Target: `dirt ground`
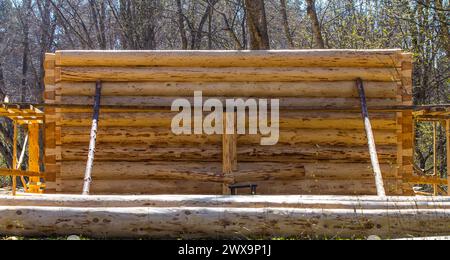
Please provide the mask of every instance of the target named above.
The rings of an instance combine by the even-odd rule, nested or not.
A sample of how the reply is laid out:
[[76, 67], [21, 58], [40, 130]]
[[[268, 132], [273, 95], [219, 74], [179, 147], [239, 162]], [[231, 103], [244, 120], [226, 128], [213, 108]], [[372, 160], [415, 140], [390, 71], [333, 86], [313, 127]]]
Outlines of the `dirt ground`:
[[9, 188], [0, 188], [0, 195], [6, 195], [11, 194], [11, 189]]

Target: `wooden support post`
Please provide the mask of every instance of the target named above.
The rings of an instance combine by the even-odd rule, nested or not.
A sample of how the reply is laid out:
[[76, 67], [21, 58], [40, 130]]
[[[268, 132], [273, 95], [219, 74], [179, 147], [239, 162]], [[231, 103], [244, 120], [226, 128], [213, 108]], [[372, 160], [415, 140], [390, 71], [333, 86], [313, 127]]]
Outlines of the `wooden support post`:
[[[40, 156], [39, 137], [39, 124], [28, 124], [29, 147], [29, 172], [40, 172], [40, 165], [39, 161]], [[41, 182], [40, 177], [30, 177], [28, 188], [28, 192], [33, 193], [41, 193]]]
[[[14, 122], [13, 144], [13, 152], [12, 169], [15, 170], [16, 170], [17, 164], [17, 152], [18, 126], [16, 122]], [[14, 196], [16, 195], [17, 185], [17, 176], [12, 175], [12, 195]]]
[[[435, 121], [433, 121], [433, 177], [435, 178], [439, 178], [438, 174], [437, 163], [437, 122]], [[433, 192], [434, 196], [438, 196], [438, 186], [439, 185], [435, 184], [433, 186]]]
[[383, 179], [379, 162], [375, 141], [367, 105], [365, 91], [362, 79], [357, 79], [357, 86], [359, 94], [361, 101], [361, 105], [362, 115], [364, 122], [366, 134], [367, 136], [370, 155], [373, 169], [375, 177], [375, 180], [377, 191], [378, 196], [385, 197], [386, 195]]
[[447, 192], [448, 190], [448, 195], [450, 196], [450, 159], [450, 120], [446, 120], [446, 141], [447, 165], [447, 171], [448, 187]]
[[100, 109], [101, 96], [102, 84], [99, 80], [96, 83], [96, 88], [93, 112], [93, 118], [91, 132], [90, 137], [90, 141], [88, 159], [86, 167], [84, 182], [83, 190], [82, 195], [90, 195], [90, 188], [92, 181], [92, 171], [94, 162], [96, 145], [97, 134]]
[[[237, 145], [236, 122], [236, 112], [224, 112], [224, 116], [223, 120], [224, 124], [223, 145], [223, 175], [227, 176], [232, 175], [233, 171], [237, 171]], [[229, 183], [223, 183], [223, 194], [229, 194], [230, 192], [228, 186]], [[233, 128], [233, 133], [229, 133], [232, 126]]]
[[[22, 166], [23, 161], [24, 161], [26, 149], [27, 145], [28, 145], [29, 135], [27, 134], [24, 141], [22, 150], [18, 161], [14, 167], [16, 168], [14, 169], [20, 170]], [[20, 176], [21, 181], [25, 192], [28, 192], [27, 182], [26, 181], [24, 177], [25, 176]]]

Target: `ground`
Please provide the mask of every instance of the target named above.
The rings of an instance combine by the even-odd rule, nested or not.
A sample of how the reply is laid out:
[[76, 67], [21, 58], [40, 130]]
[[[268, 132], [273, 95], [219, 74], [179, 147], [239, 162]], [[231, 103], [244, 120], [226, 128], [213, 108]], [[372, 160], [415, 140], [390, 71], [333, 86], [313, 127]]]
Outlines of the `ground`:
[[0, 195], [6, 195], [11, 194], [11, 189], [7, 188], [0, 188]]

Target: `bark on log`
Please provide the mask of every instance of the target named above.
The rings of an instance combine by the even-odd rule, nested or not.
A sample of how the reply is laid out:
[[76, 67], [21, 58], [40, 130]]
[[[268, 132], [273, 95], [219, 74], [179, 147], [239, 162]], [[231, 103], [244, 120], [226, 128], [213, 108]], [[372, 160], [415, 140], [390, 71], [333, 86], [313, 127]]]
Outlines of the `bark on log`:
[[[364, 125], [357, 113], [341, 113], [329, 112], [331, 113], [314, 112], [280, 111], [280, 119], [279, 124], [281, 129], [360, 129], [364, 129]], [[130, 113], [108, 113], [104, 112], [100, 115], [99, 128], [110, 127], [165, 127], [170, 128], [173, 118], [179, 113], [175, 112], [152, 112]], [[56, 124], [69, 127], [88, 127], [92, 122], [89, 118], [90, 113], [60, 113], [60, 119]], [[393, 130], [397, 129], [397, 120], [394, 113], [374, 113], [372, 116], [373, 129], [382, 130]], [[249, 117], [247, 114], [246, 119], [248, 126]]]
[[[220, 144], [222, 140], [220, 135], [175, 135], [167, 128], [137, 128], [121, 127], [119, 128], [113, 128], [99, 129], [98, 138], [98, 143], [144, 144], [155, 145], [165, 144], [170, 145], [176, 144], [193, 145]], [[331, 145], [362, 145], [367, 143], [364, 131], [354, 130], [337, 130], [315, 129], [282, 130], [280, 132], [280, 137], [279, 144], [297, 145], [302, 144]], [[61, 140], [62, 144], [77, 143], [89, 143], [89, 130], [85, 127], [62, 127]], [[392, 145], [397, 144], [397, 138], [396, 131], [390, 130], [379, 130], [375, 132], [375, 139], [378, 145]], [[261, 135], [246, 135], [237, 137], [239, 145], [260, 145], [261, 139]]]
[[[98, 162], [93, 170], [93, 175], [95, 180], [123, 180], [138, 179], [142, 180], [146, 179], [161, 180], [189, 180], [217, 182], [233, 182], [234, 179], [237, 182], [254, 181], [275, 180], [298, 180], [305, 178], [305, 167], [300, 164], [260, 163], [243, 163], [239, 164], [239, 170], [226, 176], [222, 176], [222, 168], [221, 163], [185, 163], [163, 162], [149, 162], [145, 163], [127, 162]], [[82, 176], [83, 164], [79, 162], [62, 162], [61, 169], [61, 178], [66, 179], [80, 179]]]
[[16, 197], [4, 195], [0, 196], [0, 206], [54, 207], [110, 208], [117, 207], [124, 208], [147, 207], [203, 207], [212, 208], [216, 207], [231, 208], [300, 208], [323, 209], [450, 209], [450, 197], [396, 197], [380, 198], [377, 196], [309, 196], [305, 195], [275, 196], [217, 196], [195, 195], [156, 195], [134, 196], [92, 195], [88, 197], [75, 195], [36, 195], [22, 194]]
[[290, 67], [282, 68], [278, 67], [274, 68], [240, 68], [236, 67], [220, 68], [144, 68], [140, 67], [134, 68], [116, 67], [112, 68], [92, 67], [61, 67], [56, 69], [56, 82], [66, 81], [85, 82], [94, 82], [98, 80], [116, 82], [125, 82], [134, 81], [141, 82], [145, 81], [162, 82], [271, 82], [275, 81], [282, 82], [311, 81], [348, 81], [355, 80], [359, 77], [367, 81], [376, 81], [389, 82], [401, 80], [401, 76], [395, 68], [339, 68], [335, 67], [325, 68], [298, 68]]
[[[350, 147], [342, 146], [320, 146], [303, 144], [298, 146], [282, 145], [278, 145], [269, 147], [257, 146], [238, 146], [237, 154], [240, 162], [271, 162], [300, 163], [322, 161], [334, 162], [338, 163], [351, 162], [370, 162], [370, 156], [366, 146], [354, 146]], [[221, 162], [221, 149], [220, 145], [208, 145], [199, 147], [178, 145], [179, 146], [158, 146], [142, 144], [133, 144], [127, 145], [123, 144], [119, 146], [112, 144], [99, 144], [96, 154], [96, 161], [118, 161], [116, 160], [141, 162], [150, 161], [162, 161]], [[61, 148], [61, 159], [64, 161], [80, 161], [84, 160], [88, 151], [88, 147], [83, 144], [70, 144]], [[397, 154], [397, 146], [377, 146], [380, 162], [388, 164], [396, 162]]]
[[64, 236], [72, 234], [78, 234], [90, 237], [113, 238], [181, 238], [185, 239], [194, 238], [256, 238], [313, 236], [314, 237], [366, 237], [370, 235], [378, 235], [385, 238], [392, 238], [408, 236], [441, 235], [447, 235], [450, 226], [449, 209], [418, 210], [376, 209], [372, 210], [346, 209], [314, 209], [302, 208], [298, 209], [272, 208], [257, 209], [253, 208], [200, 208], [196, 207], [182, 208], [94, 208], [30, 207], [0, 207], [0, 233], [9, 235], [32, 236], [46, 236], [53, 235]]
[[[202, 91], [203, 96], [242, 97], [317, 97], [323, 98], [328, 97], [357, 98], [358, 94], [354, 87], [354, 81], [342, 81], [340, 82], [287, 82], [283, 83], [277, 82], [264, 83], [252, 82], [238, 82], [211, 83], [169, 82], [165, 83], [155, 82], [109, 82], [103, 83], [102, 96], [106, 96], [184, 96], [188, 97], [193, 95], [194, 91]], [[95, 93], [95, 83], [66, 82], [57, 83], [60, 95], [65, 96], [93, 96]], [[394, 82], [366, 82], [367, 93], [366, 94], [368, 98], [396, 98], [398, 85]]]
[[[127, 96], [111, 97], [112, 96], [102, 98], [102, 106], [115, 105], [119, 105], [126, 106], [131, 105], [135, 106], [162, 107], [166, 107], [170, 108], [173, 102], [177, 99], [183, 98], [189, 101], [193, 106], [194, 102], [193, 92], [191, 95], [186, 97], [181, 96], [167, 97], [138, 97], [134, 96], [126, 97]], [[355, 98], [279, 98], [281, 109], [287, 107], [307, 107], [328, 108], [339, 107], [337, 108], [359, 106], [359, 99]], [[76, 105], [82, 105], [93, 104], [94, 101], [92, 97], [80, 96], [62, 96], [60, 101], [57, 103]], [[367, 100], [370, 107], [381, 106], [393, 106], [398, 104], [397, 100], [392, 98], [375, 98]], [[227, 98], [223, 97], [215, 97], [224, 104]], [[246, 101], [248, 98], [241, 97]], [[240, 97], [238, 96], [233, 99], [237, 99]]]
[[[220, 183], [183, 180], [145, 180], [129, 179], [127, 180], [96, 180], [92, 187], [92, 194], [101, 195], [154, 195], [167, 194], [206, 195], [223, 195], [223, 185]], [[258, 185], [257, 195], [290, 195], [294, 194], [317, 195], [376, 195], [376, 188], [372, 179], [362, 178], [363, 179], [339, 180], [328, 179], [314, 180], [287, 180], [261, 181], [251, 183]], [[77, 193], [82, 187], [83, 179], [75, 180], [60, 179], [58, 186], [58, 193], [71, 194]], [[403, 183], [401, 180], [393, 179], [388, 179], [384, 181], [389, 195], [402, 195], [403, 191], [402, 187]]]
[[278, 51], [274, 50], [268, 51], [105, 51], [56, 51], [56, 66], [70, 67], [83, 66], [103, 66], [118, 67], [122, 66], [131, 67], [145, 66], [154, 67], [401, 67], [402, 58], [400, 49], [393, 50], [302, 50]]

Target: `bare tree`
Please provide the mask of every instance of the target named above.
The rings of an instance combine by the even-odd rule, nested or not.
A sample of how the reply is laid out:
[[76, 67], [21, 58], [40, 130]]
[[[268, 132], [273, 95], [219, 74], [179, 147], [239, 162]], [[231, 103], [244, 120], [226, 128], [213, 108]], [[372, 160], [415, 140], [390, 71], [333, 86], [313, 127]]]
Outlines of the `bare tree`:
[[185, 19], [182, 5], [181, 0], [176, 0], [177, 7], [178, 25], [180, 35], [182, 44], [182, 48], [183, 50], [187, 50], [188, 48], [188, 41], [185, 26]]
[[314, 45], [315, 47], [320, 49], [324, 49], [325, 47], [324, 41], [322, 36], [322, 32], [316, 9], [315, 0], [306, 0], [307, 4], [307, 12], [310, 18], [312, 25], [312, 29], [314, 37]]
[[249, 30], [250, 36], [250, 48], [253, 50], [266, 50], [270, 49], [270, 42], [268, 32], [266, 13], [264, 0], [245, 0], [245, 4], [247, 13], [247, 22]]
[[289, 23], [287, 9], [287, 5], [286, 0], [280, 0], [280, 11], [282, 18], [283, 26], [286, 38], [290, 48], [294, 50], [295, 46], [290, 28]]

